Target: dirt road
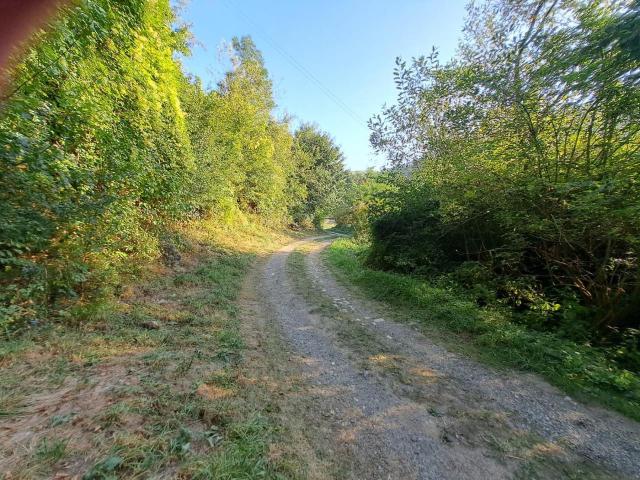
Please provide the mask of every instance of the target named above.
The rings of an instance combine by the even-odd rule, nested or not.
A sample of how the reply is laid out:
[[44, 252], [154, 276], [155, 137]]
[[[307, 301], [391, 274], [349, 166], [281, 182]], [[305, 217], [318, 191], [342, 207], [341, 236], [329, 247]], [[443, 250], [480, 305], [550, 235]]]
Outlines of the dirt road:
[[444, 349], [405, 324], [394, 322], [385, 307], [365, 299], [336, 281], [323, 264], [320, 252], [332, 240], [325, 237], [293, 243], [270, 257], [251, 275], [242, 298], [246, 331], [256, 345], [269, 344], [279, 356], [279, 382], [290, 385], [279, 399], [280, 421], [308, 462], [307, 478], [398, 479], [605, 478], [640, 478], [640, 425], [611, 412], [579, 404], [531, 374], [497, 372]]

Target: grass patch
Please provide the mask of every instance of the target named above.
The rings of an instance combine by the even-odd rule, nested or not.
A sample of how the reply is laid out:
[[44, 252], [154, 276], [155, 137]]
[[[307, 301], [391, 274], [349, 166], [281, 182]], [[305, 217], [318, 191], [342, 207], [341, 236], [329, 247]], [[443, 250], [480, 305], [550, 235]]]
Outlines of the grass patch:
[[272, 443], [280, 441], [277, 429], [268, 414], [270, 403], [241, 383], [245, 344], [240, 327], [238, 296], [247, 271], [256, 259], [288, 241], [288, 236], [248, 222], [226, 227], [210, 222], [199, 222], [181, 227], [182, 258], [176, 266], [151, 265], [143, 280], [121, 287], [121, 296], [97, 317], [61, 323], [47, 322], [15, 338], [0, 343], [0, 425], [7, 434], [0, 441], [0, 451], [13, 453], [0, 463], [1, 470], [13, 479], [51, 477], [58, 475], [89, 479], [124, 478], [266, 478], [290, 478], [291, 465], [281, 465], [267, 454]]
[[36, 449], [36, 456], [40, 462], [48, 464], [54, 464], [63, 458], [66, 454], [67, 442], [66, 440], [58, 439], [53, 439], [43, 438]]
[[359, 287], [371, 298], [385, 302], [394, 308], [401, 318], [410, 318], [426, 330], [458, 334], [455, 339], [447, 342], [450, 347], [459, 349], [461, 342], [472, 347], [473, 354], [483, 360], [494, 365], [513, 367], [540, 374], [563, 390], [583, 400], [593, 400], [610, 407], [636, 420], [640, 420], [640, 379], [636, 373], [620, 368], [597, 348], [563, 339], [554, 334], [534, 331], [510, 321], [509, 312], [505, 309], [490, 307], [480, 307], [463, 293], [455, 290], [432, 285], [420, 278], [370, 269], [364, 266], [362, 260], [366, 247], [349, 239], [341, 239], [334, 242], [326, 252], [326, 258], [339, 277]]

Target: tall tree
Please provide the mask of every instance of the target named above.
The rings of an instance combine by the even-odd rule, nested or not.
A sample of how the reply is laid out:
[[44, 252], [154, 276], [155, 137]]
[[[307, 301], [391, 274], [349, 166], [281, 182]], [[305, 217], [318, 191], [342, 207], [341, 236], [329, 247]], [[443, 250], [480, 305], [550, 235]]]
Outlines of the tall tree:
[[394, 74], [399, 91], [398, 102], [370, 121], [372, 146], [387, 155], [392, 166], [411, 167], [410, 185], [397, 194], [403, 207], [393, 214], [384, 213], [376, 227], [380, 261], [425, 268], [440, 258], [439, 268], [469, 260], [481, 261], [498, 272], [527, 280], [533, 289], [542, 289], [551, 295], [562, 295], [567, 289], [593, 308], [593, 323], [614, 328], [636, 325], [628, 306], [640, 303], [638, 267], [640, 204], [640, 90], [637, 83], [640, 64], [635, 45], [638, 7], [637, 1], [599, 2], [566, 0], [491, 0], [470, 7], [465, 36], [456, 59], [443, 65], [435, 52], [409, 62], [399, 59]]
[[326, 133], [319, 130], [316, 126], [309, 124], [303, 124], [295, 133], [295, 140], [294, 147], [300, 165], [299, 180], [306, 190], [306, 199], [304, 203], [296, 208], [294, 212], [294, 218], [300, 221], [311, 221], [318, 227], [324, 217], [333, 214], [341, 196], [345, 191], [347, 176], [344, 165], [344, 155], [331, 137]]

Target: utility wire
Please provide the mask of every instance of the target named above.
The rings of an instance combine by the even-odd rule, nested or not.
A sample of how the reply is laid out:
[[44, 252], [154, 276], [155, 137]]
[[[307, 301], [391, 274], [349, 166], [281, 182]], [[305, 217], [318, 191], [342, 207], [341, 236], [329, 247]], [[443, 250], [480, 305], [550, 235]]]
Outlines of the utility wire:
[[224, 3], [229, 9], [233, 11], [256, 28], [264, 39], [295, 68], [309, 80], [312, 82], [331, 100], [342, 110], [357, 123], [363, 125], [367, 122], [327, 87], [311, 72], [294, 57], [278, 44], [266, 31], [239, 8], [232, 4], [231, 0], [225, 0]]

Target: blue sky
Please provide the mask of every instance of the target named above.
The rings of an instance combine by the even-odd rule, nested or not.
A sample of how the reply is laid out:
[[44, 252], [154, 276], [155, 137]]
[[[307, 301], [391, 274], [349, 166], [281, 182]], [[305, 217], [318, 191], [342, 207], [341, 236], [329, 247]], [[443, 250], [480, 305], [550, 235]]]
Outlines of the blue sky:
[[279, 112], [286, 112], [295, 117], [296, 121], [314, 122], [334, 137], [345, 153], [347, 166], [353, 170], [382, 165], [382, 159], [375, 159], [368, 143], [367, 118], [380, 111], [384, 103], [393, 103], [396, 96], [392, 73], [396, 56], [408, 58], [429, 53], [433, 45], [440, 49], [441, 59], [451, 58], [462, 31], [466, 0], [190, 0], [181, 16], [191, 27], [199, 44], [194, 47], [192, 56], [184, 60], [186, 70], [201, 77], [206, 85], [213, 86], [229, 66], [221, 47], [234, 36], [251, 35], [264, 56], [266, 65], [274, 82], [274, 91]]

